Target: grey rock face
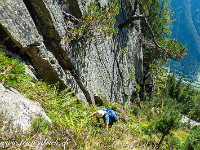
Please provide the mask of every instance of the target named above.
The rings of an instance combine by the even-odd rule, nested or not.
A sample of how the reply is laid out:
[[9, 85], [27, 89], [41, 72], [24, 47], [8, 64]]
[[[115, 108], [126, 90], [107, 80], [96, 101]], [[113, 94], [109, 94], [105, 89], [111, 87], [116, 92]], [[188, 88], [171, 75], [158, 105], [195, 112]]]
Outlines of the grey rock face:
[[[3, 29], [10, 35], [9, 37], [13, 40], [12, 45], [13, 47], [18, 46], [27, 47], [28, 45], [32, 45], [37, 43], [41, 41], [41, 39], [39, 35], [35, 25], [31, 18], [29, 13], [22, 0], [9, 1], [5, 0], [1, 0], [0, 3], [0, 17], [1, 31], [1, 35]], [[6, 41], [10, 43], [12, 42], [10, 41]]]
[[[135, 92], [134, 86], [136, 80], [140, 80], [143, 75], [143, 55], [142, 50], [140, 44], [140, 30], [135, 27], [130, 27], [119, 30], [115, 37], [110, 37], [102, 43], [95, 45], [94, 41], [85, 43], [79, 42], [67, 45], [65, 49], [77, 71], [82, 80], [84, 87], [86, 86], [92, 100], [94, 94], [101, 96], [112, 102], [117, 100], [122, 102], [126, 101], [130, 101], [133, 92]], [[134, 3], [127, 3], [123, 0], [119, 1], [120, 8], [120, 12], [116, 19], [117, 19], [116, 26], [128, 19], [127, 13], [131, 14], [131, 11], [133, 11]], [[86, 4], [89, 4], [90, 1], [84, 0], [82, 1], [78, 1], [81, 11], [84, 12], [86, 8], [85, 7]]]
[[11, 122], [14, 126], [15, 127], [20, 126], [23, 131], [25, 131], [31, 126], [31, 122], [34, 118], [39, 117], [40, 117], [45, 120], [46, 120], [51, 123], [51, 121], [49, 117], [47, 116], [42, 108], [39, 104], [38, 102], [32, 101], [27, 99], [17, 91], [15, 89], [11, 88], [7, 88], [5, 87], [0, 83], [0, 114], [6, 117], [6, 122], [11, 121]]
[[[53, 1], [34, 1], [35, 3], [29, 2], [27, 6], [24, 4], [23, 0], [11, 1], [2, 0], [0, 4], [0, 31], [1, 33], [0, 38], [2, 42], [6, 37], [10, 37], [4, 44], [10, 49], [16, 52], [22, 56], [28, 57], [28, 61], [32, 64], [38, 75], [45, 81], [51, 84], [60, 83], [60, 88], [66, 88], [67, 86], [71, 86], [73, 91], [75, 91], [76, 95], [86, 102], [85, 96], [82, 91], [77, 84], [74, 78], [70, 72], [65, 73], [67, 69], [71, 67], [70, 65], [69, 59], [64, 53], [60, 44], [60, 39], [62, 38], [62, 34], [65, 32], [63, 23], [64, 23], [61, 12], [57, 4]], [[32, 11], [37, 10], [37, 13]], [[65, 65], [67, 67], [62, 67]], [[59, 57], [58, 59], [55, 57]]]
[[[140, 44], [140, 22], [136, 21], [135, 25], [119, 29], [117, 35], [107, 38], [103, 43], [95, 44], [95, 38], [91, 41], [82, 41], [78, 40], [70, 43], [63, 40], [63, 35], [68, 35], [69, 24], [74, 25], [70, 20], [65, 20], [62, 12], [56, 0], [21, 0], [11, 1], [1, 0], [0, 5], [0, 30], [1, 34], [0, 41], [9, 36], [9, 40], [4, 43], [9, 49], [17, 51], [21, 56], [28, 56], [28, 59], [33, 66], [39, 76], [49, 83], [53, 84], [59, 82], [61, 90], [62, 89], [70, 86], [75, 93], [83, 102], [93, 104], [101, 98], [105, 99], [112, 102], [115, 101], [128, 102], [132, 100], [132, 95], [135, 91], [134, 85], [136, 80], [140, 80], [143, 75], [143, 56]], [[81, 18], [83, 12], [87, 11], [87, 6], [92, 0], [68, 0], [66, 3], [67, 9], [75, 18]], [[134, 1], [128, 0], [119, 0], [120, 11], [116, 18], [117, 22], [113, 27], [117, 28], [119, 24], [127, 20], [133, 12], [134, 6]], [[105, 5], [108, 0], [99, 0], [99, 5]]]

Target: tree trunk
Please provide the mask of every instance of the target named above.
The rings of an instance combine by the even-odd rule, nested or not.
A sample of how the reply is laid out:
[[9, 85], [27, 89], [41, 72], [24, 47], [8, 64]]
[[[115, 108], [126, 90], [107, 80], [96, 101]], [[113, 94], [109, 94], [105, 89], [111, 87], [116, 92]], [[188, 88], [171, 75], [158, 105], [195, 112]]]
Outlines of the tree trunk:
[[164, 140], [165, 134], [163, 134], [161, 139], [160, 140], [160, 141], [156, 149], [159, 149], [161, 144], [162, 144], [163, 140]]

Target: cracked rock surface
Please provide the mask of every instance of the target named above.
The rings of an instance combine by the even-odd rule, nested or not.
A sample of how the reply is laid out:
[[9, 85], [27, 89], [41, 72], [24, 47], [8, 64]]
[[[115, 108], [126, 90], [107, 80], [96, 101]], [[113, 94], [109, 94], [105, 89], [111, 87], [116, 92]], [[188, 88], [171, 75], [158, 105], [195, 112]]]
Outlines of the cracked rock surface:
[[[59, 83], [60, 88], [63, 89], [67, 87], [71, 87], [71, 90], [74, 91], [81, 101], [87, 104], [91, 104], [98, 103], [100, 98], [102, 102], [104, 99], [111, 102], [117, 101], [124, 102], [132, 102], [135, 89], [135, 82], [143, 78], [143, 56], [140, 39], [140, 22], [137, 20], [134, 26], [119, 29], [117, 34], [113, 37], [109, 37], [102, 43], [96, 44], [92, 41], [82, 41], [68, 42], [63, 40], [63, 36], [68, 34], [69, 24], [73, 24], [70, 20], [66, 20], [62, 12], [64, 7], [66, 12], [77, 18], [81, 18], [81, 16], [86, 9], [91, 0], [69, 0], [66, 2], [61, 4], [61, 0], [17, 0], [13, 1], [9, 0], [0, 0], [0, 40], [3, 41], [6, 37], [10, 37], [4, 44], [7, 48], [9, 50], [18, 54], [32, 65], [35, 71], [36, 76], [51, 84]], [[127, 20], [133, 12], [134, 4], [134, 0], [119, 0], [119, 13], [116, 17], [116, 24], [113, 26], [117, 27], [121, 23]], [[99, 5], [106, 5], [107, 0], [99, 0]], [[124, 49], [126, 49], [126, 53], [124, 53]]]

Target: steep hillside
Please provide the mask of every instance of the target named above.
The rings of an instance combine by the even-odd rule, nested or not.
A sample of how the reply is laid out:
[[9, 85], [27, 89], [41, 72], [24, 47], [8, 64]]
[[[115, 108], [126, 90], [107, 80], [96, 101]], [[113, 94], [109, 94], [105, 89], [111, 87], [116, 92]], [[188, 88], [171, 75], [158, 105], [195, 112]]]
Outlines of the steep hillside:
[[[175, 75], [164, 76], [166, 65], [168, 59], [179, 60], [185, 55], [186, 46], [181, 45], [174, 39], [164, 38], [170, 34], [170, 14], [167, 3], [160, 4], [158, 0], [133, 0], [99, 0], [95, 2], [91, 0], [0, 0], [0, 148], [7, 149], [68, 149], [72, 150], [83, 149], [113, 150], [134, 149], [200, 149], [199, 139], [200, 133], [199, 123], [188, 119], [191, 118], [200, 122], [200, 94], [192, 88], [190, 83], [183, 87], [182, 78], [177, 82]], [[117, 122], [113, 119], [113, 115], [109, 114], [109, 108], [118, 115]], [[101, 112], [100, 117], [96, 112], [103, 108]], [[141, 14], [148, 14], [147, 17]], [[182, 117], [181, 113], [187, 116]]]
[[[0, 135], [0, 147], [6, 149], [65, 149], [114, 149], [118, 150], [125, 149], [157, 149], [157, 144], [162, 149], [187, 149], [188, 147], [199, 149], [199, 141], [198, 143], [200, 129], [196, 126], [200, 124], [190, 120], [184, 116], [182, 120], [183, 124], [178, 122], [181, 118], [180, 113], [176, 110], [170, 110], [166, 107], [172, 108], [177, 106], [176, 100], [168, 98], [164, 99], [156, 98], [150, 102], [146, 101], [140, 102], [138, 100], [131, 106], [118, 103], [105, 103], [101, 106], [94, 105], [90, 106], [85, 105], [77, 101], [77, 97], [74, 97], [68, 88], [61, 92], [54, 86], [47, 85], [46, 83], [36, 80], [27, 75], [23, 63], [10, 57], [11, 55], [0, 53], [0, 68], [1, 72], [0, 81], [7, 86], [0, 85], [0, 126], [1, 130]], [[112, 126], [112, 128], [106, 129], [103, 120], [97, 122], [96, 118], [91, 118], [88, 116], [102, 108], [112, 108], [119, 115], [119, 121]], [[184, 109], [187, 111], [188, 103], [197, 98], [192, 97], [194, 91], [188, 87], [183, 90], [181, 98], [189, 100], [184, 101]], [[166, 86], [170, 88], [162, 90], [163, 97], [170, 91], [176, 95], [180, 95], [180, 90], [173, 91], [173, 89], [180, 89], [181, 84], [171, 84], [169, 80], [166, 84], [177, 86], [177, 88]], [[27, 130], [22, 132], [19, 128], [12, 128], [11, 124], [14, 119], [14, 125], [22, 125], [18, 127], [26, 127]], [[199, 111], [197, 110], [195, 116], [199, 119]], [[37, 102], [33, 102], [25, 99], [28, 98]], [[198, 101], [196, 109], [200, 106]], [[163, 108], [163, 100], [166, 105]], [[8, 121], [8, 117], [13, 117]], [[18, 89], [18, 92], [12, 88]], [[37, 106], [39, 101], [40, 107]], [[163, 132], [167, 129], [167, 133]], [[162, 108], [158, 107], [162, 105]]]
[[200, 31], [199, 27], [200, 17], [199, 19], [200, 11], [199, 13], [200, 2], [197, 0], [189, 0], [191, 1], [185, 0], [172, 0], [171, 5], [173, 13], [174, 11], [173, 19], [177, 19], [176, 20], [173, 24], [172, 35], [173, 37], [178, 39], [179, 42], [183, 44], [187, 44], [188, 49], [187, 53], [188, 55], [184, 57], [184, 59], [179, 62], [172, 62], [170, 68], [171, 66], [172, 72], [173, 72], [179, 75], [183, 74], [186, 78], [187, 80], [191, 79], [196, 80], [198, 75], [200, 62], [200, 37], [199, 39]]

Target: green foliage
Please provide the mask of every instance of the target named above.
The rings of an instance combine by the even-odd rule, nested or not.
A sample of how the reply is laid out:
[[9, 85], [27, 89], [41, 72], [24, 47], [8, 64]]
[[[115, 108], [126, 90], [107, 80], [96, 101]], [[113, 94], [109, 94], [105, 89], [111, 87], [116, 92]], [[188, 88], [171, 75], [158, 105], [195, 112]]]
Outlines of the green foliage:
[[[177, 149], [178, 150], [183, 148], [183, 147], [179, 139], [180, 138], [178, 138], [172, 133], [170, 133], [170, 138], [167, 138], [166, 143], [165, 145], [162, 145], [160, 149]], [[165, 142], [164, 140], [163, 143]]]
[[[143, 111], [146, 116], [148, 121], [150, 121], [154, 120], [156, 116], [154, 115], [154, 111], [153, 113], [149, 108], [144, 108]], [[156, 109], [155, 108], [155, 110], [156, 110]]]
[[177, 40], [177, 39], [164, 38], [162, 41], [161, 45], [167, 49], [168, 51], [168, 56], [167, 58], [169, 59], [178, 60], [178, 61], [184, 57], [186, 55], [187, 55], [186, 51], [188, 50], [187, 47], [187, 45], [183, 45], [178, 43]]
[[48, 128], [50, 124], [48, 121], [44, 120], [40, 117], [39, 117], [37, 118], [36, 118], [32, 120], [32, 124], [31, 128], [32, 134], [34, 133], [38, 133], [42, 132], [43, 134], [47, 134], [48, 132]]
[[163, 116], [159, 117], [158, 121], [154, 123], [156, 124], [154, 124], [155, 126], [155, 130], [163, 134], [163, 135], [167, 135], [169, 134], [171, 130], [177, 129], [179, 126], [179, 122], [181, 118], [180, 112], [176, 111], [177, 110], [171, 111], [170, 111], [166, 109]]
[[192, 90], [191, 82], [188, 82], [187, 85], [183, 85], [182, 80], [183, 80], [182, 76], [177, 82], [175, 75], [168, 75], [165, 83], [167, 88], [165, 89], [163, 89], [162, 93], [166, 93], [165, 96], [165, 105], [168, 105], [168, 107], [172, 107], [178, 109], [184, 114], [189, 116], [189, 117], [194, 119], [198, 121], [199, 119], [200, 112], [199, 103], [199, 93], [193, 89]]
[[134, 105], [130, 107], [130, 111], [138, 118], [140, 116], [141, 112], [140, 108], [138, 106]]
[[[114, 29], [113, 26], [115, 23], [116, 22], [115, 17], [118, 13], [119, 11], [118, 0], [111, 1], [109, 0], [107, 4], [105, 6], [101, 7], [98, 5], [97, 4], [96, 0], [95, 1], [90, 3], [86, 12], [84, 12], [82, 17], [81, 18], [81, 25], [77, 28], [73, 29], [72, 34], [73, 35], [67, 35], [65, 39], [70, 42], [70, 41], [75, 40], [81, 38], [92, 40], [92, 37], [97, 37], [96, 42], [99, 42], [105, 40], [107, 36], [108, 37], [116, 33], [117, 33], [117, 29]], [[101, 39], [98, 38], [101, 37]]]
[[129, 78], [132, 82], [133, 81], [134, 77], [133, 71], [129, 68]]
[[[171, 17], [173, 14], [169, 8], [168, 6], [170, 2], [171, 1], [167, 2], [164, 0], [163, 0], [160, 2], [157, 0], [141, 0], [141, 9], [143, 14], [144, 12], [151, 26], [154, 31], [156, 39], [161, 38], [162, 38], [171, 34], [171, 26], [172, 22]], [[152, 38], [149, 30], [145, 24], [142, 24], [143, 29], [142, 31], [145, 35], [145, 37]]]
[[[77, 102], [77, 98], [76, 98], [71, 95], [74, 93], [69, 91], [71, 90], [67, 89], [63, 91], [54, 99], [52, 99], [43, 103], [43, 105], [46, 109], [47, 113], [48, 113], [50, 118], [54, 118], [52, 120], [54, 124], [58, 124], [60, 127], [61, 128], [64, 126], [69, 127], [75, 125], [73, 124], [77, 124], [77, 120], [78, 121], [76, 117], [86, 116], [87, 114], [79, 112], [77, 108], [77, 110], [74, 110], [70, 107], [73, 106]], [[81, 104], [77, 104], [77, 107], [82, 107], [81, 106]], [[57, 93], [56, 94], [57, 96]]]
[[24, 65], [23, 63], [19, 63], [19, 60], [15, 59], [8, 59], [5, 55], [4, 53], [0, 52], [0, 82], [4, 83], [2, 84], [6, 84], [10, 85], [15, 81], [16, 81], [21, 78], [21, 77], [25, 75]]
[[122, 50], [122, 54], [127, 54], [127, 47], [124, 47]]
[[200, 127], [198, 126], [199, 127], [194, 127], [196, 128], [192, 129], [192, 131], [191, 135], [188, 136], [184, 144], [184, 150], [196, 150], [200, 149]]
[[175, 110], [171, 111], [167, 109], [165, 109], [163, 115], [162, 115], [158, 117], [157, 116], [157, 121], [152, 121], [149, 126], [148, 126], [144, 128], [143, 129], [144, 133], [149, 134], [147, 135], [151, 136], [151, 134], [156, 133], [161, 133], [161, 138], [157, 146], [158, 150], [163, 142], [164, 138], [168, 135], [169, 135], [172, 130], [177, 130], [175, 129], [179, 128], [179, 124], [180, 124], [179, 122], [181, 118], [180, 112], [179, 112]]
[[171, 98], [175, 98], [175, 95], [178, 95], [178, 93], [176, 93], [176, 79], [175, 75], [170, 76], [172, 77], [168, 76], [169, 77], [167, 83], [171, 83], [167, 85], [170, 87], [168, 87], [169, 91], [169, 94]]
[[200, 95], [198, 95], [195, 100], [194, 105], [194, 107], [190, 108], [189, 113], [188, 113], [190, 118], [195, 120], [199, 122], [200, 122], [200, 100], [199, 99]]
[[135, 84], [136, 91], [139, 95], [141, 89], [140, 84], [136, 83]]

